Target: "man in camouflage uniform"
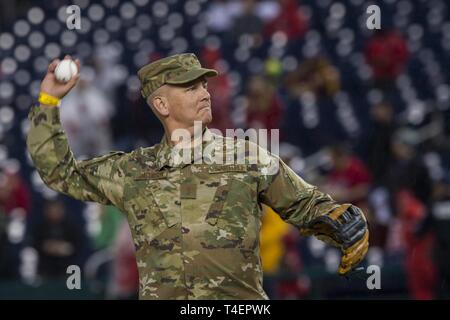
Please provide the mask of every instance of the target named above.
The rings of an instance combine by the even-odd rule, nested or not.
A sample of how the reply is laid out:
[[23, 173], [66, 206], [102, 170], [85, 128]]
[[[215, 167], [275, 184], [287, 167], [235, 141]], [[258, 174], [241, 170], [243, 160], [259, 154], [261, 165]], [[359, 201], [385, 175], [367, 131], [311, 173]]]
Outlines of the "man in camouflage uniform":
[[[27, 140], [28, 149], [41, 177], [50, 188], [80, 200], [114, 205], [126, 215], [133, 235], [140, 278], [140, 299], [268, 299], [262, 287], [262, 273], [259, 250], [259, 234], [261, 223], [261, 203], [270, 206], [287, 222], [298, 228], [303, 235], [313, 235], [340, 248], [343, 254], [338, 273], [346, 274], [362, 260], [368, 249], [368, 235], [366, 219], [359, 209], [349, 204], [340, 205], [298, 176], [276, 156], [257, 146], [259, 152], [256, 158], [248, 151], [253, 144], [245, 140], [223, 138], [213, 133], [205, 126], [212, 120], [210, 100], [206, 78], [218, 74], [215, 70], [202, 68], [194, 54], [181, 54], [162, 59], [143, 67], [138, 73], [142, 86], [142, 95], [163, 125], [166, 133], [158, 145], [137, 149], [129, 153], [115, 152], [89, 160], [77, 161], [73, 156], [60, 123], [58, 107], [40, 104], [33, 107], [29, 114], [30, 128]], [[178, 129], [187, 129], [192, 136], [195, 121], [201, 121], [201, 140], [193, 143], [211, 152], [193, 152], [187, 161], [179, 161], [179, 151], [189, 149], [184, 147], [178, 148], [179, 141], [172, 141], [172, 134]], [[54, 78], [55, 60], [50, 64], [48, 72], [41, 85], [41, 91], [60, 99], [77, 83], [77, 77], [66, 84], [57, 83]], [[227, 159], [241, 156], [244, 160], [239, 163], [212, 163], [210, 158], [218, 155]], [[224, 141], [233, 143], [231, 148], [224, 148]]]

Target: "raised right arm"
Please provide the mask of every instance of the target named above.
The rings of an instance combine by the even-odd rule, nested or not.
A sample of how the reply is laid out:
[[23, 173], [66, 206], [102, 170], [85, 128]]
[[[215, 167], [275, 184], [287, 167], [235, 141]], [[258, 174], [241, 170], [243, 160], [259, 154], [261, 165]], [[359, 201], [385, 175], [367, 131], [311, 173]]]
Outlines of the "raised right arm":
[[[122, 201], [124, 182], [123, 164], [127, 154], [120, 152], [113, 152], [103, 156], [87, 160], [77, 161], [70, 149], [67, 138], [61, 126], [58, 106], [46, 106], [41, 104], [33, 106], [29, 114], [30, 128], [27, 137], [27, 148], [39, 174], [47, 186], [54, 190], [70, 196], [81, 201], [92, 201], [104, 204], [112, 204], [121, 209], [123, 206]], [[41, 91], [60, 99], [76, 85], [77, 77], [66, 84], [61, 84], [56, 81], [53, 73], [58, 61], [56, 60], [50, 64], [48, 72], [41, 85]]]

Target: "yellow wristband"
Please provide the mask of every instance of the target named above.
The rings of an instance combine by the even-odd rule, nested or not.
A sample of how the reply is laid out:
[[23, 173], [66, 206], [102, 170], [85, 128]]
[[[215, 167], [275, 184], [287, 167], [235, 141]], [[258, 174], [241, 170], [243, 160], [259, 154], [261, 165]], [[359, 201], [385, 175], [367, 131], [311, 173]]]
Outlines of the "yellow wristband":
[[40, 92], [38, 101], [42, 104], [48, 106], [55, 107], [59, 107], [61, 103], [61, 100], [55, 97], [50, 95], [43, 92]]

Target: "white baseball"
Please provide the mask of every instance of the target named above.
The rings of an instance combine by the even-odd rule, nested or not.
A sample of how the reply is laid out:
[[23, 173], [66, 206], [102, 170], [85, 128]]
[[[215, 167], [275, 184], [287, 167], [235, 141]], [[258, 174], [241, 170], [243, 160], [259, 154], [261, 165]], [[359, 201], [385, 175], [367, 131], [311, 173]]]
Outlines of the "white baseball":
[[64, 83], [68, 82], [74, 76], [78, 73], [78, 69], [77, 66], [73, 60], [69, 59], [65, 59], [61, 61], [60, 61], [55, 69], [55, 76], [58, 81]]

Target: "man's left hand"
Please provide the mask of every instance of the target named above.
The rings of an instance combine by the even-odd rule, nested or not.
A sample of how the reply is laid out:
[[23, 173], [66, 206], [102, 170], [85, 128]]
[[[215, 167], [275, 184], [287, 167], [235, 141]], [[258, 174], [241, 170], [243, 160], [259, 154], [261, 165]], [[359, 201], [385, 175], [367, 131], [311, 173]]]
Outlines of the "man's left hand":
[[368, 250], [369, 242], [369, 234], [367, 222], [361, 210], [357, 207], [350, 204], [343, 204], [330, 212], [314, 219], [299, 230], [302, 235], [314, 235], [319, 239], [329, 244], [339, 247], [343, 253], [338, 271], [340, 275], [345, 275], [358, 265], [364, 258]]

